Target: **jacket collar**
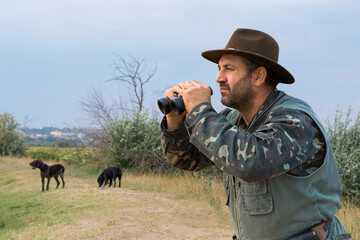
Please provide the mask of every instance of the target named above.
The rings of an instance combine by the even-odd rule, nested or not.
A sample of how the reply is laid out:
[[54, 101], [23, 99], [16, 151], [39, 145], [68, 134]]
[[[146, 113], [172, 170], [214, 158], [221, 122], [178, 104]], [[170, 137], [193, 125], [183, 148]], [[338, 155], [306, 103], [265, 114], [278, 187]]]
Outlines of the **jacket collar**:
[[257, 123], [271, 110], [273, 105], [281, 98], [286, 95], [283, 91], [279, 91], [279, 90], [275, 88], [269, 95], [261, 107], [248, 126], [246, 124], [242, 116], [241, 119], [240, 117], [238, 124], [237, 124], [239, 128], [244, 129], [250, 131], [251, 128]]

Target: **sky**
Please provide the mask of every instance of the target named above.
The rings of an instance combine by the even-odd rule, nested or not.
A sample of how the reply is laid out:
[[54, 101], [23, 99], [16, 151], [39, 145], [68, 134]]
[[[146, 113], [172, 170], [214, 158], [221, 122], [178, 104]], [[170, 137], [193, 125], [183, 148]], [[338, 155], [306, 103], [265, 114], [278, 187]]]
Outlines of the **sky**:
[[164, 90], [181, 82], [193, 79], [209, 85], [214, 91], [212, 103], [217, 111], [222, 110], [219, 89], [215, 81], [218, 70], [216, 65], [202, 58], [201, 52], [225, 47], [232, 33], [238, 28], [249, 28], [263, 31], [274, 37], [280, 46], [279, 63], [295, 76], [295, 83], [291, 85], [280, 84], [278, 88], [293, 96], [304, 100], [310, 104], [322, 122], [332, 119], [337, 109], [347, 109], [351, 106], [357, 114], [360, 109], [360, 78], [358, 73], [360, 69], [360, 0], [293, 0], [289, 1], [271, 0], [224, 0], [220, 1], [208, 0], [191, 1], [187, 0], [136, 0], [130, 1], [116, 0], [11, 0], [0, 0], [0, 113], [8, 112], [12, 114], [22, 126], [35, 128], [48, 127], [86, 127], [85, 113], [81, 108], [80, 101], [86, 101], [93, 88], [100, 89], [109, 99], [120, 97], [124, 100], [128, 95], [126, 86], [117, 81], [107, 81], [115, 76], [114, 63], [118, 60], [117, 56], [127, 57], [131, 56], [144, 61], [150, 70], [157, 66], [156, 74], [145, 87], [145, 104], [149, 111], [157, 111], [156, 100], [163, 95]]

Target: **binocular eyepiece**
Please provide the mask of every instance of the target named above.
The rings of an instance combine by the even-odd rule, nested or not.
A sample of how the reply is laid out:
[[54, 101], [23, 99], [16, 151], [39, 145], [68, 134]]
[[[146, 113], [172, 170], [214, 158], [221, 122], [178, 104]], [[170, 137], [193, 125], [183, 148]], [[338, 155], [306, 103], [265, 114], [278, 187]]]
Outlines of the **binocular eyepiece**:
[[[165, 115], [173, 111], [175, 114], [180, 115], [185, 111], [185, 106], [182, 97], [178, 97], [178, 93], [174, 93], [175, 97], [171, 99], [170, 99], [166, 97], [158, 99], [157, 103], [160, 110]], [[211, 88], [209, 87], [211, 91], [211, 96], [213, 93], [213, 92]]]

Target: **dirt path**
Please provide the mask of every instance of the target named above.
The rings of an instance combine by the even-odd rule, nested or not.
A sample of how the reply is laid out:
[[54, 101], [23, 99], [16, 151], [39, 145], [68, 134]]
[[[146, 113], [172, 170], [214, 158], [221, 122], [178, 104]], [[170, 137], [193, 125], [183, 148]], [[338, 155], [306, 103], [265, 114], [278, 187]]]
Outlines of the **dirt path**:
[[[145, 239], [149, 240], [164, 239], [231, 239], [232, 229], [220, 221], [215, 211], [207, 203], [185, 200], [176, 199], [170, 195], [156, 193], [136, 191], [124, 188], [118, 189], [107, 189], [98, 191], [100, 194], [104, 194], [110, 197], [110, 201], [103, 204], [110, 204], [117, 206], [114, 212], [92, 218], [83, 219], [73, 224], [65, 225], [61, 227], [61, 232], [66, 232], [69, 237], [73, 239], [82, 239], [82, 235], [90, 234], [86, 239]], [[53, 232], [54, 239], [59, 238], [59, 233]]]
[[[156, 240], [162, 239], [193, 240], [209, 239], [230, 240], [233, 232], [228, 220], [207, 202], [192, 200], [177, 199], [174, 195], [152, 192], [147, 192], [129, 189], [124, 181], [121, 188], [98, 188], [94, 179], [89, 180], [67, 176], [65, 189], [54, 189], [55, 185], [54, 180], [50, 186], [50, 191], [45, 194], [54, 196], [74, 208], [84, 208], [84, 215], [68, 222], [62, 220], [57, 224], [52, 224], [28, 231], [36, 231], [42, 237], [38, 239], [116, 239], [133, 240], [137, 239]], [[32, 179], [29, 183], [35, 190], [40, 190], [40, 179], [38, 170], [29, 169], [23, 177]], [[25, 232], [17, 235], [18, 239], [28, 239], [29, 233]], [[24, 160], [17, 165], [27, 167], [28, 161]], [[97, 209], [96, 204], [103, 206], [103, 210]], [[17, 179], [13, 181], [21, 181], [21, 178]]]

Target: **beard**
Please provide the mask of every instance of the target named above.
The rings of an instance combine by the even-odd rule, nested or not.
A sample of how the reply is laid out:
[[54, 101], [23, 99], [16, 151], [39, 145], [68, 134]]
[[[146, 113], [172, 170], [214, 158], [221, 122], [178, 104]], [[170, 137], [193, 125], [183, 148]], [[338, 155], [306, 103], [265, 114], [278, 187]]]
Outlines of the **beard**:
[[253, 97], [255, 96], [253, 91], [251, 87], [251, 76], [252, 75], [248, 74], [243, 77], [235, 84], [230, 88], [230, 86], [226, 83], [220, 83], [220, 88], [225, 88], [229, 91], [225, 92], [221, 92], [221, 103], [226, 106], [232, 108], [239, 110], [241, 113], [241, 110], [250, 109], [252, 105]]

